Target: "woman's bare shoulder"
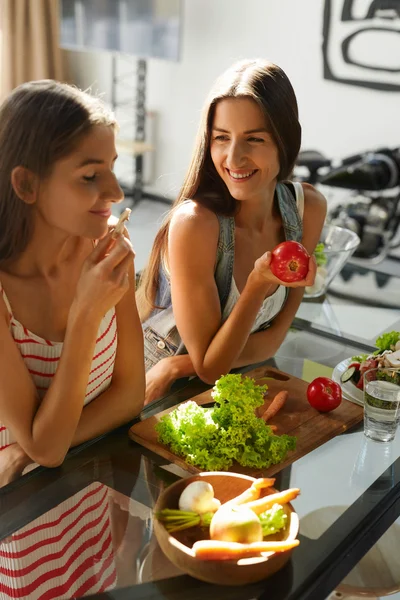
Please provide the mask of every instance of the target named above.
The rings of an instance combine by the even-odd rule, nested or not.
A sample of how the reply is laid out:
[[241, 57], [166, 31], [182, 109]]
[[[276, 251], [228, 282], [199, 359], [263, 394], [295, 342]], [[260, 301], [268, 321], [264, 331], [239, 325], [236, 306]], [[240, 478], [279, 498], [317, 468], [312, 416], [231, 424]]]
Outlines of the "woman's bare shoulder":
[[303, 231], [303, 244], [311, 254], [313, 251], [320, 238], [321, 231], [325, 221], [327, 210], [327, 203], [325, 197], [315, 188], [311, 185], [303, 182], [304, 196], [305, 201], [304, 204]]
[[304, 182], [302, 185], [304, 193], [305, 205], [305, 210], [309, 211], [312, 210], [324, 215], [326, 214], [327, 207], [327, 203], [326, 199], [322, 193], [309, 183]]
[[174, 209], [171, 219], [170, 226], [170, 233], [178, 228], [189, 233], [195, 231], [207, 232], [210, 236], [217, 235], [218, 237], [219, 225], [217, 215], [211, 210], [207, 208], [195, 200], [187, 200]]

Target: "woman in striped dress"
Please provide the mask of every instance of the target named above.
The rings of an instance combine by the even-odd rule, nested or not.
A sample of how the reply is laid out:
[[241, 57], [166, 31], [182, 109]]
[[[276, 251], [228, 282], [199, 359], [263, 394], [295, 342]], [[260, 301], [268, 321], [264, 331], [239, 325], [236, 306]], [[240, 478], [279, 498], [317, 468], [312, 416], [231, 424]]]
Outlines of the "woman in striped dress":
[[133, 253], [131, 244], [123, 235], [113, 236], [109, 224], [112, 205], [124, 198], [114, 174], [116, 122], [101, 101], [71, 86], [50, 81], [39, 81], [21, 85], [6, 100], [0, 110], [0, 335], [2, 342], [0, 352], [0, 446], [8, 452], [11, 462], [24, 464], [31, 461], [50, 467], [61, 464], [69, 448], [114, 428], [134, 417], [142, 409], [144, 390], [143, 339], [135, 302]]
[[[112, 204], [122, 201], [123, 194], [114, 175], [116, 122], [101, 101], [71, 86], [47, 80], [24, 84], [15, 89], [0, 108], [0, 389], [0, 486], [16, 478], [32, 463], [54, 468], [62, 463], [70, 447], [102, 434], [132, 419], [142, 409], [145, 386], [142, 331], [136, 307], [133, 251], [129, 240], [122, 234], [113, 236], [110, 221]], [[53, 567], [44, 560], [37, 562], [36, 539], [32, 538], [35, 556], [25, 547], [19, 559], [19, 536], [11, 542], [0, 544], [0, 581], [7, 584], [0, 597], [13, 597], [13, 583], [21, 591], [29, 578], [30, 598], [36, 598], [33, 582]], [[80, 515], [63, 505], [60, 519], [47, 528], [48, 539], [61, 539], [69, 520]], [[94, 523], [108, 502], [106, 494], [94, 512], [82, 515], [81, 529], [88, 519]], [[46, 544], [41, 535], [40, 544], [46, 557]]]

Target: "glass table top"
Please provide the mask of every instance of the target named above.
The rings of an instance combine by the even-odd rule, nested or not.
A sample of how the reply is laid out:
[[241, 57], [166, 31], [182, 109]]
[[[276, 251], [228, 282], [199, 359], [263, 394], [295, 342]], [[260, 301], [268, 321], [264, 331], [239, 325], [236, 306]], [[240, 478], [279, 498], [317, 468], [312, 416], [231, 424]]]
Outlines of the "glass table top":
[[[400, 312], [399, 308], [377, 307], [357, 304], [348, 299], [337, 298], [328, 294], [325, 298], [305, 301], [300, 306], [293, 326], [303, 328], [318, 333], [331, 334], [337, 338], [343, 338], [351, 344], [361, 345], [367, 347], [374, 347], [376, 338], [386, 331], [400, 330]], [[400, 298], [400, 280], [397, 298]]]
[[[380, 534], [379, 520], [391, 512], [400, 487], [400, 437], [390, 444], [381, 444], [365, 439], [361, 426], [334, 438], [278, 473], [276, 487], [281, 490], [293, 485], [301, 488], [301, 494], [293, 504], [300, 517], [300, 545], [287, 566], [269, 580], [240, 588], [215, 587], [195, 580], [181, 573], [161, 552], [153, 532], [152, 510], [160, 492], [172, 482], [188, 473], [129, 440], [126, 426], [99, 440], [72, 451], [63, 465], [56, 469], [37, 469], [0, 491], [0, 597], [59, 598], [90, 596], [96, 597], [179, 598], [237, 598], [245, 599], [270, 597], [291, 599], [308, 597], [315, 589], [331, 591], [333, 583], [322, 576], [326, 563], [338, 569], [335, 584], [341, 582], [340, 571], [344, 553], [348, 555], [354, 546], [360, 551], [370, 527]], [[300, 331], [291, 331], [275, 358], [275, 366], [294, 375], [316, 376], [356, 352], [358, 348]], [[144, 417], [195, 395], [208, 387], [195, 379], [177, 388], [170, 396], [143, 411]], [[400, 506], [396, 510], [386, 528], [400, 515]], [[354, 559], [348, 570], [358, 562]]]
[[384, 332], [395, 330], [400, 330], [400, 312], [399, 308], [400, 286], [400, 251], [395, 251], [392, 256], [375, 265], [353, 257], [349, 261], [331, 283], [325, 296], [312, 299], [306, 299], [302, 302], [296, 315], [294, 326], [321, 334], [326, 334], [347, 339], [349, 343], [367, 346], [374, 346], [376, 338]]

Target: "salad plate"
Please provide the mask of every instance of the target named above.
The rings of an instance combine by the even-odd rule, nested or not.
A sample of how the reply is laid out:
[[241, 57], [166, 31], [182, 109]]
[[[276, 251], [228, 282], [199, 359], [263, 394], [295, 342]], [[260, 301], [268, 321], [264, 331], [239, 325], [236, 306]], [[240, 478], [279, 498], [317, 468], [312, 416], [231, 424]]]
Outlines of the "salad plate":
[[[376, 339], [376, 350], [369, 355], [364, 354], [346, 359], [337, 364], [333, 371], [332, 379], [341, 386], [343, 397], [350, 401], [363, 406], [364, 401], [363, 394], [363, 390], [358, 388], [356, 384], [366, 371], [370, 369], [382, 369], [390, 367], [395, 368], [400, 372], [400, 332], [396, 331], [393, 331], [384, 333]], [[355, 368], [347, 374], [346, 372], [352, 363], [354, 363]], [[345, 377], [342, 376], [346, 373]]]

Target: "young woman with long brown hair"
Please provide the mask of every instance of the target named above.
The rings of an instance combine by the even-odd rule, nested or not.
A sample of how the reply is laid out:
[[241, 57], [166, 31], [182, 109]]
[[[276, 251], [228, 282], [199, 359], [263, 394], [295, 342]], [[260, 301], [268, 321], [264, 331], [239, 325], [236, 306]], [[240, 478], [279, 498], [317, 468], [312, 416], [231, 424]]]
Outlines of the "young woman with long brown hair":
[[285, 240], [301, 241], [311, 256], [319, 239], [326, 214], [325, 198], [310, 185], [288, 183], [300, 147], [301, 135], [296, 97], [288, 78], [278, 66], [264, 60], [253, 60], [237, 63], [219, 78], [206, 102], [191, 163], [180, 193], [156, 237], [148, 265], [143, 274], [137, 294], [139, 310], [144, 330], [147, 379], [146, 403], [164, 394], [176, 378], [196, 374], [210, 384], [232, 368], [262, 361], [274, 355], [281, 344], [300, 304], [305, 286], [312, 284], [315, 276], [315, 260], [310, 258], [308, 275], [303, 281], [287, 285], [274, 276], [269, 267], [272, 249]]
[[123, 234], [113, 237], [110, 228], [111, 206], [122, 200], [123, 194], [114, 175], [116, 122], [101, 101], [71, 86], [51, 81], [38, 81], [21, 85], [6, 99], [0, 110], [0, 480], [0, 486], [15, 478], [31, 462], [51, 467], [61, 464], [70, 447], [104, 433], [128, 421], [140, 412], [144, 399], [143, 336], [135, 301], [133, 249], [129, 241]]

